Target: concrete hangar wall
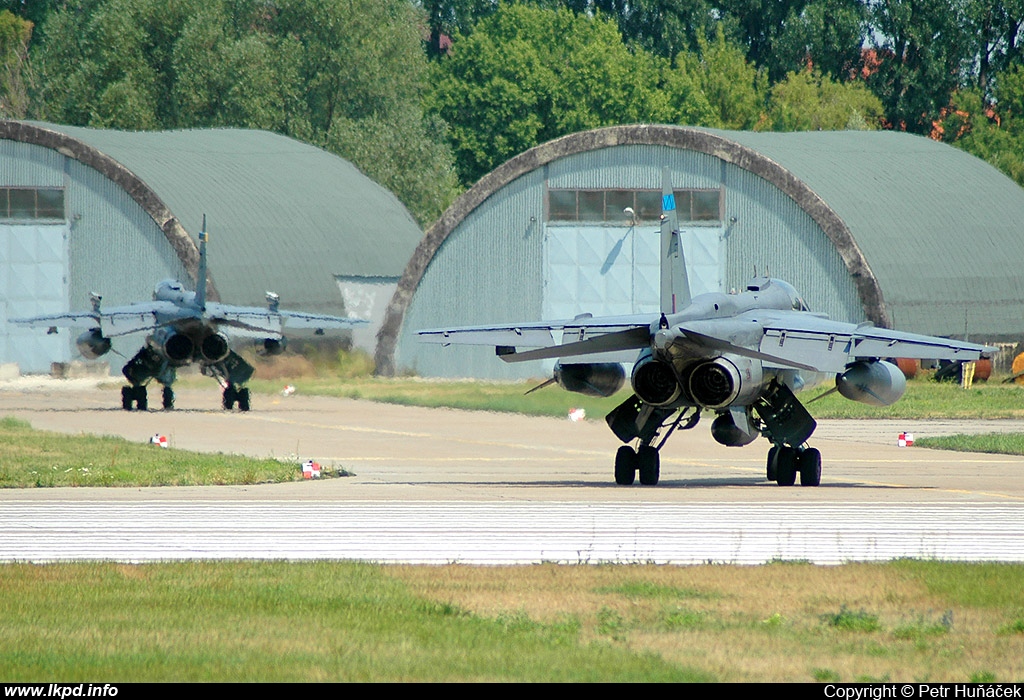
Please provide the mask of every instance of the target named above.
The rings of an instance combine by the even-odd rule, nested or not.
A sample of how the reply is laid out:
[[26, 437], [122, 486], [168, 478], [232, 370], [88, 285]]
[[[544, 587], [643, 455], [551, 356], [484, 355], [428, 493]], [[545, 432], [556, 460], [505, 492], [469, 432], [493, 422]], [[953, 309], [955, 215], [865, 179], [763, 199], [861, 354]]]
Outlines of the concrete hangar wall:
[[676, 190], [693, 292], [741, 290], [755, 270], [792, 282], [813, 309], [843, 321], [864, 321], [913, 332], [994, 342], [1024, 338], [1024, 248], [1017, 243], [1024, 218], [1024, 191], [994, 168], [966, 153], [928, 139], [895, 132], [748, 133], [638, 124], [573, 134], [537, 147], [501, 165], [462, 196], [427, 233], [403, 274], [379, 337], [377, 363], [379, 373], [413, 371], [426, 376], [521, 378], [548, 374], [544, 362], [508, 364], [495, 361], [492, 348], [421, 346], [414, 330], [447, 326], [656, 311], [658, 307], [658, 222], [662, 166], [669, 166]]
[[[348, 162], [317, 148], [265, 131], [221, 129], [168, 132], [123, 132], [0, 120], [0, 363], [15, 362], [26, 372], [48, 372], [51, 362], [77, 359], [74, 330], [51, 335], [6, 323], [8, 318], [89, 309], [89, 292], [101, 293], [104, 305], [120, 305], [149, 299], [158, 280], [177, 277], [193, 289], [199, 253], [193, 238], [208, 215], [211, 297], [231, 304], [263, 306], [267, 290], [280, 294], [282, 308], [370, 318], [372, 327], [353, 331], [353, 343], [372, 352], [378, 327], [401, 272], [423, 233], [406, 209], [392, 194], [364, 176]], [[115, 343], [115, 348], [130, 356], [140, 338]]]

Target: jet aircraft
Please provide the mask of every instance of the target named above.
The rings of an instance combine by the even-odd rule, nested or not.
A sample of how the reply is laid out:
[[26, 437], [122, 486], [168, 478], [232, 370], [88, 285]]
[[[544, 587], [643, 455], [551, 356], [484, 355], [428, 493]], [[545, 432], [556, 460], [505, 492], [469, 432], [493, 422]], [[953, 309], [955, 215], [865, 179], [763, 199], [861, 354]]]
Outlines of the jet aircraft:
[[207, 274], [207, 237], [205, 215], [199, 241], [198, 292], [187, 291], [178, 280], [169, 279], [158, 282], [151, 302], [139, 302], [126, 306], [101, 309], [101, 296], [91, 294], [92, 310], [15, 319], [11, 322], [36, 327], [47, 327], [52, 334], [59, 327], [87, 328], [76, 340], [79, 352], [87, 359], [95, 359], [111, 351], [111, 338], [144, 331], [149, 333], [142, 348], [124, 365], [122, 372], [130, 386], [122, 386], [122, 407], [126, 410], [148, 410], [147, 384], [153, 379], [162, 385], [162, 404], [164, 409], [174, 408], [173, 386], [177, 369], [195, 362], [199, 364], [203, 374], [216, 378], [223, 388], [223, 408], [230, 410], [236, 403], [240, 411], [250, 410], [250, 393], [246, 385], [255, 369], [229, 346], [228, 334], [255, 338], [259, 354], [278, 355], [288, 346], [282, 329], [313, 329], [318, 336], [328, 330], [347, 329], [366, 324], [365, 320], [280, 310], [278, 295], [267, 292], [267, 308], [232, 306], [206, 300]]
[[765, 477], [781, 486], [801, 485], [819, 486], [821, 475], [821, 452], [806, 445], [817, 424], [793, 392], [833, 376], [836, 391], [848, 399], [872, 405], [891, 405], [905, 392], [905, 377], [890, 358], [974, 360], [996, 348], [831, 320], [825, 315], [811, 312], [794, 287], [782, 280], [756, 275], [741, 294], [706, 293], [691, 298], [668, 168], [664, 169], [662, 191], [660, 313], [598, 318], [585, 314], [569, 320], [419, 330], [420, 341], [441, 344], [494, 345], [498, 357], [507, 363], [556, 358], [553, 377], [540, 386], [555, 383], [567, 390], [593, 396], [611, 396], [624, 385], [626, 372], [621, 360], [634, 361], [630, 377], [633, 394], [606, 416], [607, 425], [624, 444], [615, 455], [614, 474], [617, 484], [632, 485], [638, 472], [641, 485], [656, 485], [660, 477], [660, 449], [675, 430], [694, 428], [704, 410], [716, 413], [710, 429], [715, 440], [726, 446], [746, 446], [760, 435], [770, 440]]

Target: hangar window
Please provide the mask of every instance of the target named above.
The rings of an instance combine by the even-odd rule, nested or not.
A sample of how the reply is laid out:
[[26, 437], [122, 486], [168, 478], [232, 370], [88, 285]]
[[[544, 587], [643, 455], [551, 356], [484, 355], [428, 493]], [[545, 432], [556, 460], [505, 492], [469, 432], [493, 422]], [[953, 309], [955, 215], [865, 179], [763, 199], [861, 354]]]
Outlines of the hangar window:
[[36, 220], [61, 221], [65, 220], [64, 190], [59, 188], [0, 188], [0, 219], [19, 221]]
[[[659, 220], [662, 204], [660, 190], [635, 190], [613, 189], [607, 190], [585, 189], [548, 189], [548, 220], [554, 222], [605, 222], [615, 224], [629, 224], [629, 218], [623, 211], [629, 207], [633, 210], [636, 221], [650, 222]], [[718, 190], [697, 189], [675, 190], [676, 204], [680, 222], [711, 222], [721, 220], [722, 191]]]

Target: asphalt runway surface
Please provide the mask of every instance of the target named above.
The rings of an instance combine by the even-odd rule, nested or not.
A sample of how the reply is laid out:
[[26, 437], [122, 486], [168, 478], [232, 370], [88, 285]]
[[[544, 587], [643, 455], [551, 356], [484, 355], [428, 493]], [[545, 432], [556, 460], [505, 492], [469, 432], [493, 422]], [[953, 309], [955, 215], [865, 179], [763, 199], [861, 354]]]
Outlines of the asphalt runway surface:
[[896, 447], [897, 433], [910, 430], [917, 438], [934, 434], [1024, 430], [1023, 421], [822, 421], [811, 443], [824, 454], [821, 487], [780, 487], [764, 480], [765, 440], [743, 448], [725, 448], [712, 441], [705, 421], [689, 432], [677, 432], [662, 451], [661, 483], [656, 487], [614, 485], [611, 466], [618, 443], [599, 417], [581, 422], [493, 413], [407, 407], [322, 397], [255, 395], [250, 413], [221, 411], [218, 389], [180, 391], [176, 411], [123, 412], [117, 390], [88, 387], [88, 382], [20, 381], [0, 386], [0, 416], [15, 415], [44, 430], [117, 435], [144, 443], [155, 434], [166, 435], [173, 448], [319, 462], [326, 467], [342, 467], [354, 476], [272, 485], [203, 487], [9, 489], [0, 491], [0, 560], [242, 558], [332, 558], [389, 561], [485, 563], [639, 561], [679, 563], [716, 562], [756, 563], [777, 559], [803, 559], [823, 563], [914, 556], [969, 560], [1024, 561], [1024, 458]]

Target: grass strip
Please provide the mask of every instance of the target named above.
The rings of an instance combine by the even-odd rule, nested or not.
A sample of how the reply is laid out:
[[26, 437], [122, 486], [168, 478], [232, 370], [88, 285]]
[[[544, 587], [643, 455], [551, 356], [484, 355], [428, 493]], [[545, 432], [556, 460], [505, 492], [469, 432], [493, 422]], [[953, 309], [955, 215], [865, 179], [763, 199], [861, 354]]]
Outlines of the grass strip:
[[4, 595], [0, 597], [0, 680], [6, 682], [51, 681], [200, 681], [204, 682], [393, 681], [677, 681], [710, 680], [710, 675], [694, 673], [654, 655], [607, 644], [581, 642], [579, 626], [570, 620], [549, 625], [513, 617], [485, 618], [448, 604], [410, 595], [405, 584], [388, 576], [381, 567], [358, 563], [199, 562], [137, 565], [105, 564], [6, 565], [0, 568]]
[[1016, 433], [985, 433], [983, 434], [959, 434], [946, 436], [921, 438], [914, 442], [917, 446], [963, 452], [972, 452], [1015, 455], [1024, 455], [1024, 434]]
[[1024, 644], [1024, 565], [905, 561], [825, 567], [781, 562], [763, 566], [545, 565], [511, 567], [429, 566], [382, 566], [353, 562], [190, 562], [134, 565], [114, 563], [10, 564], [0, 566], [0, 682], [90, 681], [627, 681], [912, 681], [919, 682], [1020, 681]]
[[119, 437], [79, 435], [75, 436], [35, 430], [26, 422], [9, 416], [0, 419], [0, 488], [75, 486], [179, 486], [271, 483], [297, 480], [302, 477], [297, 465], [270, 459], [259, 459], [227, 454], [206, 454], [131, 442]]
[[[251, 383], [252, 388], [261, 393], [277, 393], [287, 382], [303, 394], [359, 399], [406, 405], [522, 413], [528, 415], [565, 417], [570, 408], [584, 408], [590, 418], [601, 418], [630, 395], [628, 387], [612, 397], [604, 399], [589, 397], [550, 387], [526, 396], [525, 392], [543, 381], [501, 382], [364, 377], [344, 378], [322, 376], [289, 380], [258, 380]], [[923, 378], [908, 382], [906, 394], [889, 407], [877, 407], [850, 401], [835, 392], [810, 405], [809, 409], [815, 418], [894, 418], [898, 419], [965, 418], [979, 419], [1024, 418], [1024, 391], [1021, 387], [993, 382], [976, 384], [972, 389], [965, 390], [952, 383], [942, 383]], [[826, 391], [827, 385], [806, 389], [798, 396], [805, 403]]]

